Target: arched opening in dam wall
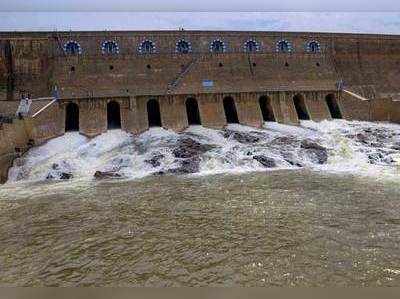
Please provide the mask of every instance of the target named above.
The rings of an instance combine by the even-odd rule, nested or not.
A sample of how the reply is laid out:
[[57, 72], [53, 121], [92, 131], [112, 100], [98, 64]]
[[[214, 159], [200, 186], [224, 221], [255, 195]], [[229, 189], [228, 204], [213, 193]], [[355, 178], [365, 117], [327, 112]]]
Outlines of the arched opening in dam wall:
[[162, 125], [161, 119], [160, 106], [158, 100], [154, 99], [150, 99], [147, 103], [148, 127], [161, 127]]
[[231, 97], [226, 97], [223, 99], [223, 103], [225, 114], [226, 120], [228, 124], [231, 123], [239, 123], [239, 119], [238, 116], [234, 99]]
[[266, 121], [271, 121], [275, 122], [276, 121], [272, 106], [271, 101], [271, 99], [267, 96], [261, 96], [259, 99], [259, 103], [262, 114], [263, 120]]
[[299, 120], [310, 120], [310, 117], [305, 103], [304, 96], [300, 94], [296, 94], [293, 98], [293, 102], [296, 110], [297, 115]]
[[[6, 131], [25, 132], [26, 140], [33, 140], [35, 146], [71, 130], [78, 131], [88, 137], [93, 137], [107, 131], [109, 119], [116, 120], [122, 130], [135, 134], [143, 133], [151, 126], [162, 126], [167, 129], [180, 132], [190, 124], [200, 123], [204, 126], [217, 129], [223, 128], [227, 122], [259, 127], [258, 122], [272, 119], [271, 112], [278, 123], [298, 125], [298, 118], [302, 119], [302, 114], [307, 114], [314, 121], [327, 119], [339, 117], [349, 120], [384, 121], [400, 122], [400, 101], [396, 101], [393, 97], [362, 100], [350, 94], [333, 89], [317, 90], [299, 91], [280, 91], [229, 93], [209, 93], [189, 94], [122, 96], [115, 97], [71, 98], [60, 99], [46, 109], [36, 117], [27, 116], [23, 121], [24, 126], [6, 128]], [[2, 103], [0, 100], [0, 114], [8, 111], [15, 112], [20, 101]], [[6, 169], [12, 161], [8, 159], [1, 163], [0, 170], [6, 176]], [[337, 103], [339, 111], [329, 108], [329, 101], [332, 97]], [[38, 101], [32, 115], [51, 101], [47, 100], [38, 106]], [[17, 137], [7, 133], [3, 138], [9, 140], [11, 145]], [[14, 147], [4, 149], [4, 154], [11, 154]], [[119, 117], [115, 111], [119, 110]]]
[[70, 103], [66, 106], [65, 125], [65, 130], [66, 132], [71, 131], [79, 131], [80, 128], [79, 123], [79, 106], [75, 103]]
[[[300, 94], [292, 91], [274, 91], [259, 93], [197, 94], [158, 96], [132, 96], [116, 97], [63, 99], [52, 105], [37, 117], [33, 118], [30, 123], [30, 136], [37, 144], [61, 135], [66, 131], [77, 130], [85, 136], [92, 137], [103, 133], [115, 125], [123, 130], [136, 134], [144, 132], [151, 126], [160, 126], [173, 131], [180, 132], [192, 124], [200, 124], [206, 127], [221, 129], [228, 123], [240, 123], [244, 125], [256, 127], [261, 126], [264, 120], [274, 120], [279, 123], [290, 124], [298, 124], [298, 119], [307, 119], [307, 114], [314, 122], [332, 118], [325, 98], [334, 95], [340, 110], [340, 114], [344, 119], [365, 120], [398, 121], [400, 115], [399, 102], [388, 99], [379, 99], [368, 101], [360, 100], [349, 95], [332, 90], [322, 91], [302, 91], [301, 96], [294, 96]], [[339, 117], [338, 112], [332, 109], [333, 117]]]
[[336, 98], [334, 94], [328, 94], [325, 98], [330, 114], [333, 119], [341, 119], [343, 118], [342, 115], [339, 105]]
[[121, 128], [121, 115], [120, 106], [118, 102], [114, 101], [110, 101], [107, 105], [107, 128], [110, 129], [116, 129]]
[[196, 99], [194, 98], [188, 98], [185, 103], [186, 107], [186, 111], [189, 125], [201, 125], [201, 121], [198, 103]]

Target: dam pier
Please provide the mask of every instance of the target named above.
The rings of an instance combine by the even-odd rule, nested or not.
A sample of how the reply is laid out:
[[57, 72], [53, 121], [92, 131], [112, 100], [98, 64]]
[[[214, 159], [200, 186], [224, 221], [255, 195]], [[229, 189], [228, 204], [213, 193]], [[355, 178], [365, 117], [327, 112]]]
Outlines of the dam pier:
[[0, 180], [5, 182], [11, 162], [27, 149], [71, 131], [77, 131], [91, 138], [115, 128], [138, 135], [155, 126], [179, 132], [191, 125], [201, 125], [208, 128], [221, 129], [231, 122], [261, 128], [265, 121], [296, 125], [302, 120], [318, 121], [335, 119], [400, 122], [400, 36], [386, 35], [273, 32], [195, 31], [173, 31], [39, 32], [0, 32]]

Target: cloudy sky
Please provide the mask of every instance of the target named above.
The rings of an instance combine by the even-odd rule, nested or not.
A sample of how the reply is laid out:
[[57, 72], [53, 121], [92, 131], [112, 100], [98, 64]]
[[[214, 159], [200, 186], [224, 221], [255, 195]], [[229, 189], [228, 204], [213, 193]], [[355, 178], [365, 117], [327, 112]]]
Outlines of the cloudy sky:
[[187, 29], [208, 30], [235, 30], [298, 31], [345, 32], [368, 33], [377, 33], [400, 34], [400, 13], [375, 12], [257, 12], [148, 12], [0, 12], [0, 31], [70, 30], [163, 30], [183, 28]]
[[322, 0], [10, 0], [0, 0], [0, 11], [4, 10], [11, 11], [114, 11], [167, 11], [171, 12], [178, 11], [184, 12], [192, 11], [353, 11], [385, 11], [390, 12], [400, 10], [400, 4], [398, 0], [336, 0], [332, 1]]
[[163, 30], [183, 28], [187, 29], [208, 30], [235, 30], [302, 31], [376, 33], [400, 34], [400, 0], [337, 0], [333, 1], [315, 0], [199, 0], [57, 0], [0, 0], [0, 31], [73, 30]]

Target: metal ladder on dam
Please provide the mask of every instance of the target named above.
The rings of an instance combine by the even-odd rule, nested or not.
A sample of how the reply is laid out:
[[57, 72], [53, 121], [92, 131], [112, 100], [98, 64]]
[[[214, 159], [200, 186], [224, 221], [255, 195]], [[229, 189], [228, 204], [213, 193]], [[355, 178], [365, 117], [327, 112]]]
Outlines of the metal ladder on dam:
[[169, 94], [171, 94], [177, 87], [180, 82], [187, 73], [193, 68], [197, 61], [198, 61], [199, 57], [197, 54], [190, 62], [190, 63], [186, 65], [183, 69], [173, 81], [168, 84], [166, 93]]

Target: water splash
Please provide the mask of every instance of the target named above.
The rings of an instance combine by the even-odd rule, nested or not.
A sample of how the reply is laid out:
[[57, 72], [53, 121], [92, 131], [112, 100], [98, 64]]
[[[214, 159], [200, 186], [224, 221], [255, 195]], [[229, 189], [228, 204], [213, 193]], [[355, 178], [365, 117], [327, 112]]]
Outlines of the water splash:
[[91, 140], [77, 133], [68, 133], [31, 150], [23, 157], [16, 160], [9, 173], [9, 183], [18, 181], [73, 180], [92, 179], [96, 171], [115, 173], [121, 178], [134, 179], [151, 175], [195, 173], [201, 175], [229, 172], [242, 172], [305, 168], [318, 171], [347, 172], [379, 178], [388, 177], [398, 178], [400, 173], [400, 125], [352, 121], [336, 120], [320, 122], [303, 121], [300, 127], [267, 122], [261, 130], [241, 125], [229, 125], [223, 130], [208, 129], [201, 126], [192, 126], [180, 134], [160, 128], [152, 128], [146, 132], [137, 136], [118, 130], [111, 130]]

